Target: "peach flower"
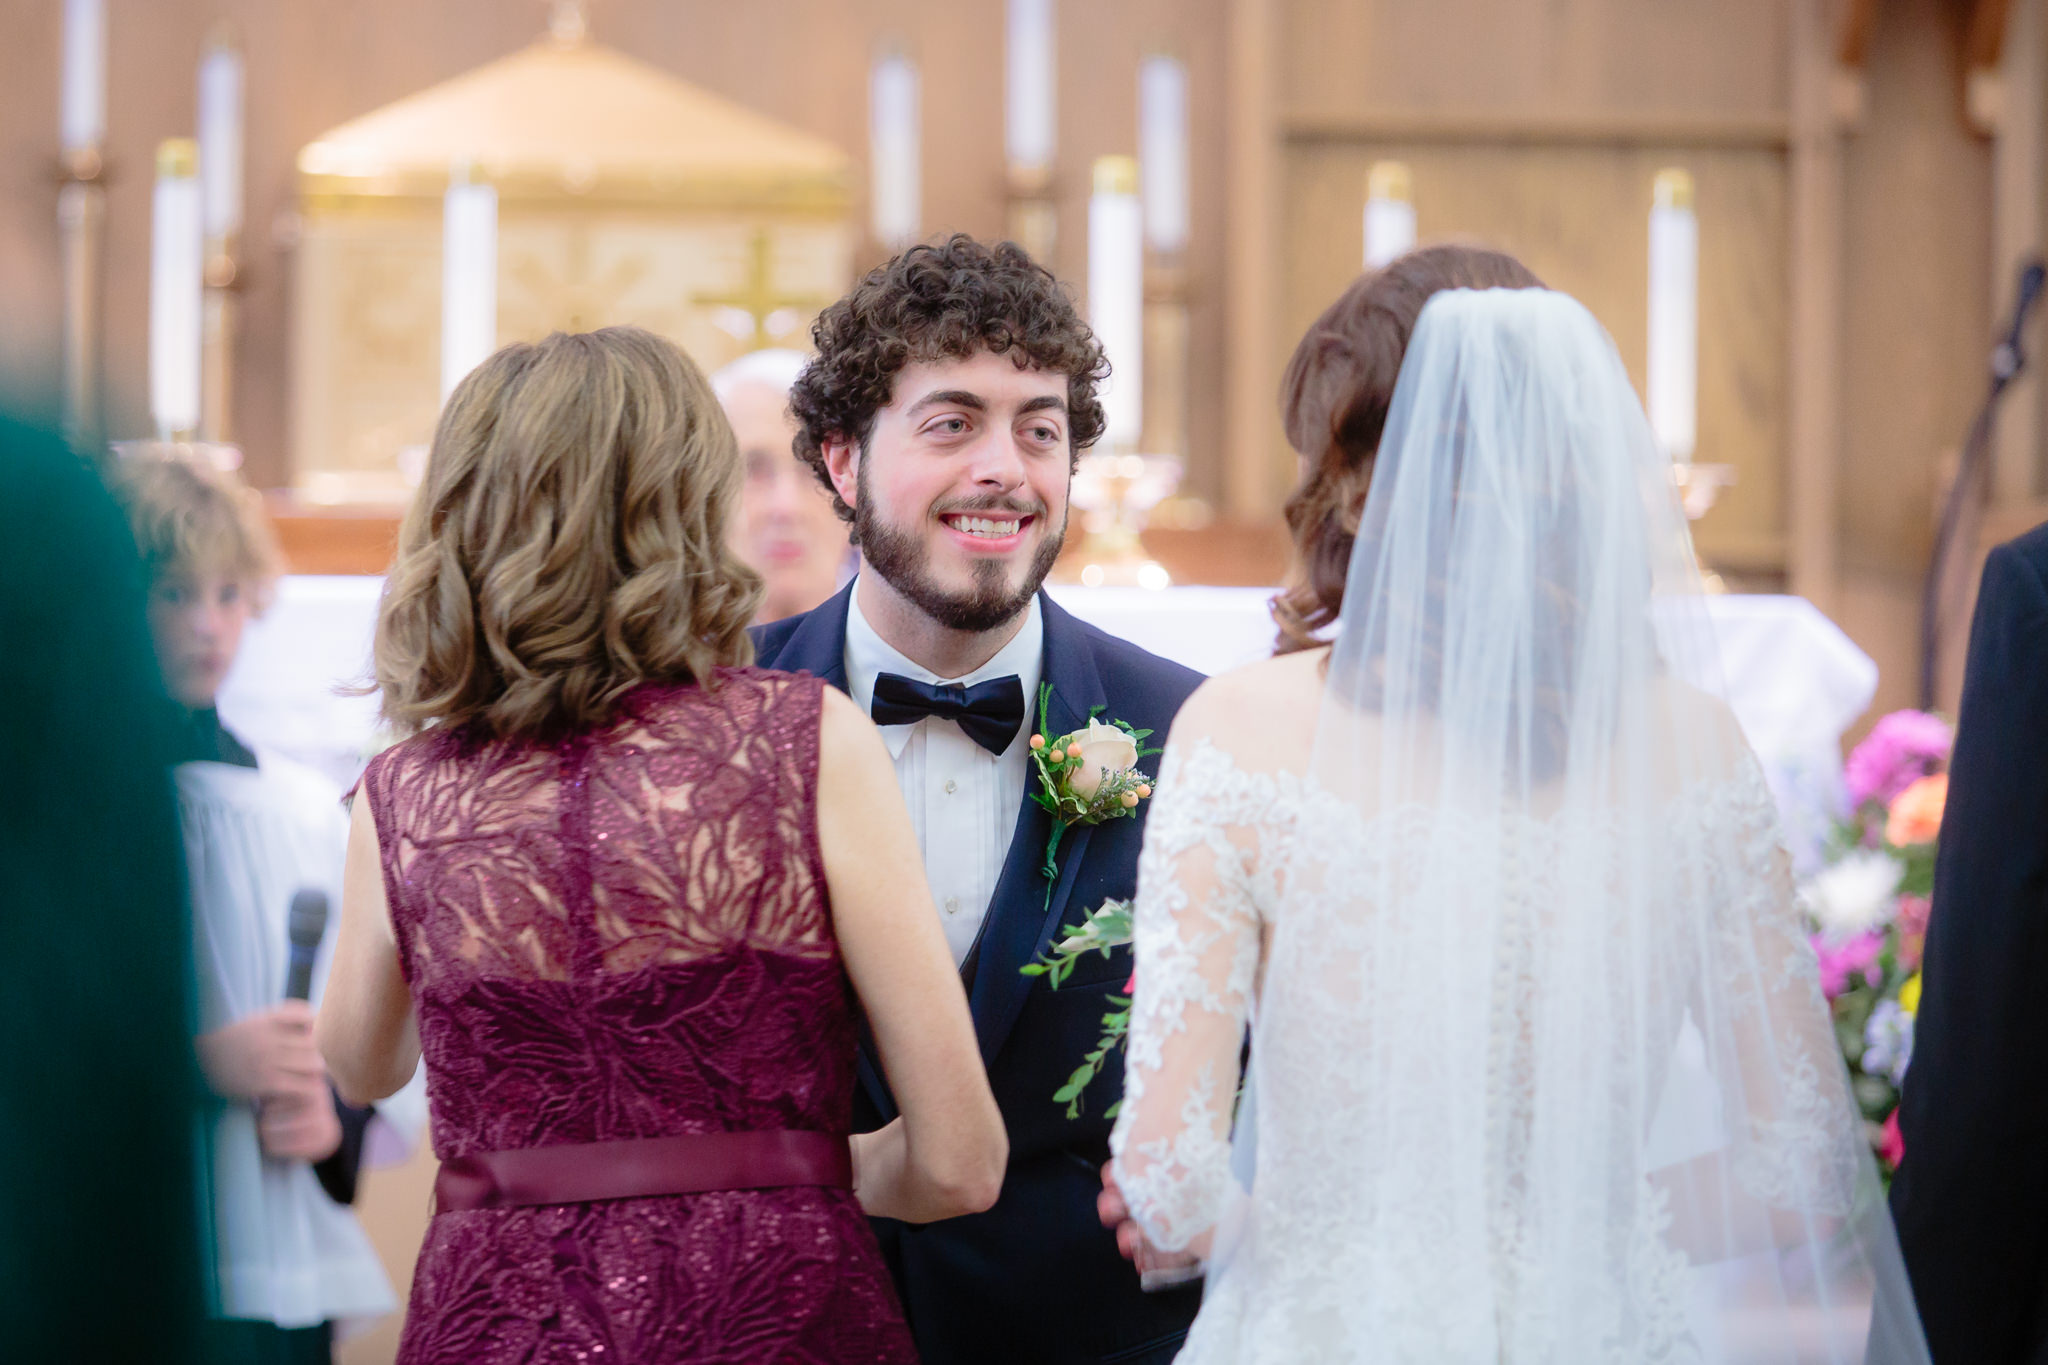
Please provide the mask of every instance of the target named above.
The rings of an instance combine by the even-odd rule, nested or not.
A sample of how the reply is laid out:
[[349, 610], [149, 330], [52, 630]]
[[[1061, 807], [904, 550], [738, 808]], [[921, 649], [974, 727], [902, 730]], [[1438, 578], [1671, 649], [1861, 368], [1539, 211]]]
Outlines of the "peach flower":
[[1948, 786], [1947, 774], [1936, 774], [1916, 780], [1895, 797], [1890, 806], [1885, 831], [1885, 839], [1895, 847], [1934, 842], [1939, 832]]
[[[1068, 753], [1082, 762], [1068, 777], [1068, 788], [1084, 801], [1092, 800], [1104, 780], [1135, 765], [1137, 758], [1137, 745], [1123, 729], [1091, 718], [1086, 731], [1077, 731], [1069, 737]], [[1125, 803], [1135, 807], [1136, 801]]]

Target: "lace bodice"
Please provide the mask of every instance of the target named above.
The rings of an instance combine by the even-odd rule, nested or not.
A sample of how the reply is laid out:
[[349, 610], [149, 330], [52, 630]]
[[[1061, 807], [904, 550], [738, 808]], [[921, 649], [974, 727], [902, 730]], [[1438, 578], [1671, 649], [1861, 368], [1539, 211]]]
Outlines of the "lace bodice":
[[[1671, 795], [1653, 867], [1634, 867], [1618, 829], [1581, 830], [1525, 814], [1450, 829], [1435, 808], [1403, 806], [1368, 819], [1297, 774], [1248, 771], [1211, 739], [1169, 743], [1141, 860], [1135, 923], [1136, 978], [1123, 1107], [1112, 1141], [1119, 1184], [1150, 1241], [1170, 1250], [1214, 1234], [1229, 1265], [1212, 1283], [1184, 1361], [1349, 1359], [1360, 1341], [1381, 1342], [1385, 1359], [1698, 1360], [1686, 1312], [1688, 1255], [1688, 1217], [1716, 1190], [1741, 1211], [1715, 1226], [1768, 1233], [1769, 1209], [1849, 1213], [1861, 1144], [1793, 897], [1770, 795], [1752, 761]], [[1577, 962], [1617, 942], [1652, 954], [1660, 998], [1610, 1000], [1572, 1086], [1605, 1097], [1603, 1113], [1560, 1116], [1533, 1044], [1553, 1027], [1547, 993], [1567, 980], [1546, 966], [1564, 943]], [[1434, 854], [1461, 846], [1500, 852], [1484, 921], [1447, 961], [1413, 956], [1417, 935], [1389, 929], [1375, 917], [1444, 913], [1421, 889], [1403, 903], [1375, 904], [1361, 889], [1417, 885]], [[1695, 1014], [1740, 1093], [1719, 1095], [1728, 1131], [1708, 1156], [1660, 1170], [1646, 1137]], [[1648, 876], [1673, 908], [1668, 936], [1563, 913], [1617, 878]], [[1231, 1131], [1246, 1020], [1252, 1020], [1258, 1100], [1256, 1172], [1248, 1195], [1231, 1170]], [[1577, 1158], [1614, 1170], [1599, 1207], [1573, 1222], [1541, 1207], [1547, 1172]], [[1483, 1095], [1433, 1092], [1436, 1070], [1467, 1046], [1485, 1055]], [[1567, 1255], [1552, 1234], [1565, 1221], [1605, 1231]], [[1403, 1007], [1426, 982], [1436, 972], [1451, 998], [1442, 1008]], [[1680, 904], [1712, 906], [1700, 933], [1688, 934]], [[1554, 1150], [1560, 1132], [1579, 1134], [1584, 1154]], [[1424, 1033], [1462, 1017], [1475, 1028]]]
[[[821, 682], [752, 669], [722, 671], [716, 688], [650, 686], [628, 696], [613, 724], [555, 745], [476, 740], [459, 733], [428, 732], [379, 755], [364, 777], [382, 848], [391, 919], [417, 1016], [437, 1155], [719, 1131], [804, 1129], [843, 1134], [849, 1129], [856, 1045], [855, 1005], [832, 930], [814, 822]], [[792, 1187], [594, 1203], [441, 1213], [429, 1227], [400, 1355], [403, 1361], [802, 1359], [910, 1360], [910, 1347], [872, 1236], [850, 1191]]]

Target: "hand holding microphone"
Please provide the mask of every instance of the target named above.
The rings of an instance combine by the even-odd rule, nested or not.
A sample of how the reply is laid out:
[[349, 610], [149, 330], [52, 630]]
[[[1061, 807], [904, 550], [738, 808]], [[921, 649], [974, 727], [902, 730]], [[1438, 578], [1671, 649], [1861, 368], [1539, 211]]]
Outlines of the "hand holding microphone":
[[324, 1084], [324, 1066], [313, 1041], [313, 1010], [302, 1000], [287, 1000], [272, 1008], [242, 1018], [197, 1038], [196, 1044], [202, 1068], [214, 1092], [226, 1098], [260, 1100], [272, 1095], [301, 1092], [313, 1083]]
[[228, 1098], [252, 1100], [258, 1104], [259, 1137], [266, 1153], [277, 1158], [319, 1160], [332, 1152], [342, 1138], [327, 1083], [325, 1067], [313, 1038], [314, 1012], [308, 1003], [315, 957], [325, 929], [329, 903], [324, 892], [307, 887], [294, 894], [287, 917], [289, 951], [284, 1000], [276, 1006], [246, 1016], [196, 1039], [196, 1046], [203, 1071], [214, 1091]]

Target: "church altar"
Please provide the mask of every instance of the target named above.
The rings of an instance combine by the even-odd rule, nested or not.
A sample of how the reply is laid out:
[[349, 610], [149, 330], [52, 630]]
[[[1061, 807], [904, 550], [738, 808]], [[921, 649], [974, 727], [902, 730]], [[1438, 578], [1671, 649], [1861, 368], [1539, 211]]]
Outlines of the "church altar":
[[[1720, 596], [1707, 599], [1723, 656], [1729, 701], [1772, 780], [1796, 854], [1811, 856], [1840, 795], [1840, 737], [1869, 705], [1877, 686], [1877, 666], [1810, 602], [1791, 596]], [[312, 764], [341, 782], [352, 782], [376, 737], [376, 698], [341, 693], [351, 683], [367, 681], [376, 607], [383, 580], [375, 575], [290, 575], [283, 579], [271, 610], [251, 624], [218, 703], [225, 722], [250, 742]], [[1275, 633], [1267, 611], [1269, 588], [1190, 586], [1158, 590], [1054, 584], [1047, 589], [1059, 604], [1090, 623], [1203, 673], [1214, 674], [1267, 655]]]

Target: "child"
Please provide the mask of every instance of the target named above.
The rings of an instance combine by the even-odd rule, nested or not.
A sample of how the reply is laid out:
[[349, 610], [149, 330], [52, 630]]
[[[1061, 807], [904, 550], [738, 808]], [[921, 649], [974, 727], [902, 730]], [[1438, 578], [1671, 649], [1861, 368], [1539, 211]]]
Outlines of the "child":
[[340, 1113], [312, 1039], [313, 1010], [306, 1001], [283, 999], [288, 963], [287, 911], [296, 892], [317, 889], [337, 905], [348, 822], [331, 785], [309, 769], [252, 749], [221, 724], [214, 699], [238, 651], [244, 627], [265, 603], [278, 575], [278, 553], [252, 493], [229, 477], [194, 462], [142, 453], [122, 459], [111, 480], [125, 505], [150, 577], [148, 618], [178, 737], [176, 777], [194, 922], [200, 1008], [197, 1050], [207, 1079], [224, 1102], [211, 1128], [217, 1281], [217, 1359], [239, 1362], [328, 1362], [336, 1319], [385, 1314], [397, 1306], [381, 1265], [352, 1213], [322, 1189], [353, 1186], [353, 1170], [315, 1173], [344, 1149], [344, 1116], [359, 1139], [365, 1112]]

